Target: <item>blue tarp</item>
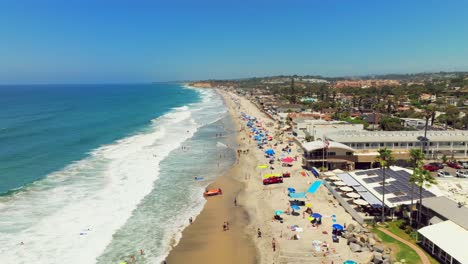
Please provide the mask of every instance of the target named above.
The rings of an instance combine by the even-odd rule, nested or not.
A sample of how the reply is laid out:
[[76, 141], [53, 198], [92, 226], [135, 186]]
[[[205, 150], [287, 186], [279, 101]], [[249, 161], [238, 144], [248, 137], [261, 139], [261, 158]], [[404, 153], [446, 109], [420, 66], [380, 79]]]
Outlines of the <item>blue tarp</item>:
[[302, 193], [289, 193], [289, 197], [294, 198], [306, 198], [306, 193], [304, 192], [300, 192]]
[[314, 193], [315, 193], [322, 183], [322, 180], [317, 180], [309, 187], [310, 188], [306, 191], [313, 194]]
[[289, 188], [291, 187], [287, 188], [288, 192], [291, 193], [295, 193], [295, 189], [293, 188]]

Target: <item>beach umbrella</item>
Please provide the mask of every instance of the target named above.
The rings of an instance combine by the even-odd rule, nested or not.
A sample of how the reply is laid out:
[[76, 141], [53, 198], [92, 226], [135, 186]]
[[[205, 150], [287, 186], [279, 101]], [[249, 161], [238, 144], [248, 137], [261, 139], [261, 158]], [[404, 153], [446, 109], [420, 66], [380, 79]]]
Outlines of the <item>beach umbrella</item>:
[[344, 192], [350, 192], [354, 190], [350, 187], [346, 186], [344, 187], [340, 187], [339, 189]]
[[357, 264], [357, 262], [352, 260], [347, 260], [342, 263], [344, 264]]
[[322, 218], [322, 215], [318, 213], [314, 213], [313, 212], [312, 217], [317, 218]]
[[285, 163], [291, 163], [295, 160], [291, 157], [287, 157], [281, 160], [281, 161]]
[[342, 225], [338, 224], [334, 224], [333, 223], [332, 228], [339, 230], [343, 230], [344, 228]]
[[287, 188], [288, 192], [293, 193], [295, 193], [296, 190], [293, 188], [289, 188], [291, 187]]
[[268, 149], [264, 152], [268, 155], [274, 155], [275, 154], [274, 150], [270, 149]]
[[366, 205], [370, 204], [366, 201], [362, 199], [357, 199], [352, 202], [358, 205], [364, 205], [362, 206]]
[[326, 178], [332, 181], [339, 181], [342, 179], [337, 176], [333, 176]]
[[309, 203], [307, 203], [306, 206], [308, 208], [310, 208], [312, 205]]
[[292, 205], [291, 208], [294, 210], [300, 210], [300, 207], [296, 205]]
[[284, 212], [280, 210], [276, 210], [275, 213], [276, 215], [280, 215]]
[[337, 186], [344, 186], [347, 184], [342, 181], [337, 181], [333, 183]]
[[309, 218], [308, 216], [308, 221], [313, 221], [315, 218], [311, 216]]
[[264, 164], [260, 165], [258, 165], [258, 168], [264, 169], [270, 167], [268, 165]]
[[346, 193], [346, 197], [347, 196], [351, 198], [358, 198], [361, 196], [357, 193], [353, 192], [348, 192], [350, 193]]

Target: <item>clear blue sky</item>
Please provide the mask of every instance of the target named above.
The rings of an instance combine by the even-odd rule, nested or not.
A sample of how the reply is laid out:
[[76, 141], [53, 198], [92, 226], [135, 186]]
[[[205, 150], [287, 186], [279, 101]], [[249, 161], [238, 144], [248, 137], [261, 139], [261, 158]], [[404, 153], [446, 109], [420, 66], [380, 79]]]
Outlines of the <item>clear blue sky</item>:
[[272, 0], [151, 0], [0, 0], [0, 83], [74, 83], [137, 82], [216, 78], [230, 78], [285, 74], [320, 74], [328, 76], [449, 70], [468, 70], [468, 1], [454, 0]]

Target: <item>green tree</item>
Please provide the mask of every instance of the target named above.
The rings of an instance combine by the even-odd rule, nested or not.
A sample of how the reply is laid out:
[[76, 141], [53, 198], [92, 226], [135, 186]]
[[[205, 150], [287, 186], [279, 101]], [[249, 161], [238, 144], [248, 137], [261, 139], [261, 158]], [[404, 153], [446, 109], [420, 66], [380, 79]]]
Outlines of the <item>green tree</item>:
[[[422, 150], [423, 154], [425, 153], [426, 149], [427, 141], [428, 141], [427, 137], [428, 123], [430, 118], [434, 119], [435, 111], [435, 110], [434, 106], [430, 105], [429, 105], [425, 107], [424, 116], [425, 114], [425, 121], [424, 136], [422, 144]], [[433, 120], [432, 121], [433, 123]]]
[[447, 123], [448, 125], [449, 123], [452, 127], [453, 126], [455, 122], [459, 117], [460, 112], [458, 108], [454, 106], [450, 105], [446, 107]]
[[386, 171], [394, 161], [394, 158], [392, 154], [392, 151], [386, 148], [382, 148], [377, 150], [378, 154], [376, 160], [380, 165], [382, 169], [383, 180], [382, 183], [383, 188], [382, 195], [382, 209], [381, 222], [384, 223], [385, 221], [385, 187], [386, 175]]
[[423, 187], [429, 187], [433, 184], [437, 184], [437, 182], [430, 172], [424, 169], [420, 168], [416, 168], [414, 174], [410, 177], [410, 181], [419, 187], [419, 198], [418, 213], [417, 222], [418, 228], [421, 224], [421, 219], [422, 199], [422, 195]]
[[295, 77], [291, 78], [291, 83], [290, 90], [291, 94], [290, 95], [290, 99], [291, 103], [295, 104], [296, 102], [295, 87], [294, 78]]
[[[413, 176], [416, 172], [416, 169], [420, 168], [423, 164], [423, 160], [425, 159], [425, 156], [421, 149], [411, 149], [409, 155], [410, 153], [410, 157], [409, 161], [411, 165], [413, 168]], [[410, 226], [412, 226], [412, 215], [414, 203], [413, 201], [414, 199], [414, 186], [415, 186], [414, 182], [410, 181], [411, 185], [411, 193], [410, 218]]]
[[442, 158], [441, 159], [443, 163], [447, 163], [448, 158], [447, 158], [446, 154], [443, 154]]
[[383, 131], [394, 131], [403, 130], [404, 128], [401, 123], [401, 120], [398, 118], [391, 117], [389, 116], [385, 116], [384, 118], [383, 116], [380, 122], [380, 125]]

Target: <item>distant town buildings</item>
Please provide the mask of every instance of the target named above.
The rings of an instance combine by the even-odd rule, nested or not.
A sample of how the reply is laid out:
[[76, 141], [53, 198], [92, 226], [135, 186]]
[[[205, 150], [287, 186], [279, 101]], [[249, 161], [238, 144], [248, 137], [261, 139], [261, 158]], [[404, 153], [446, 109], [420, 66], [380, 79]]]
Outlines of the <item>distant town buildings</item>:
[[377, 87], [390, 86], [399, 86], [401, 85], [400, 81], [396, 80], [344, 80], [342, 81], [337, 81], [333, 84], [333, 88], [344, 88], [348, 87], [363, 88]]

